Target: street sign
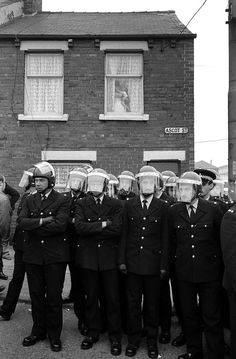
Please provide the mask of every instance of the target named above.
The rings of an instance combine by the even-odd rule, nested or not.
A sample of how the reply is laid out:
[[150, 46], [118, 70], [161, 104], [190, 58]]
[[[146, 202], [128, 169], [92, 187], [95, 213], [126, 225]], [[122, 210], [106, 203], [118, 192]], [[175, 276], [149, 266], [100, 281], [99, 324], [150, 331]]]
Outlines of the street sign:
[[189, 132], [189, 131], [188, 127], [165, 127], [165, 134], [185, 134]]

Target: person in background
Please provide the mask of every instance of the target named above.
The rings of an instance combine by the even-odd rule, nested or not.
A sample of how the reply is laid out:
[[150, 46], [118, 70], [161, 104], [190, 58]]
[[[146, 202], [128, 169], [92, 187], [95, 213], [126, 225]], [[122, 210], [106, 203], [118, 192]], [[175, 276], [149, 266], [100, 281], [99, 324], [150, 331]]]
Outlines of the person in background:
[[122, 201], [131, 199], [132, 198], [136, 196], [135, 192], [134, 191], [135, 177], [133, 173], [133, 172], [126, 170], [124, 171], [122, 171], [118, 177], [119, 184], [118, 185], [118, 199], [122, 200]]
[[[6, 181], [5, 177], [2, 175], [0, 175], [0, 185], [3, 193], [5, 193], [9, 198], [12, 210], [11, 215], [12, 215], [15, 208], [15, 205], [18, 200], [20, 196], [19, 192], [8, 184]], [[2, 255], [0, 258], [0, 267], [3, 266], [2, 258], [10, 260], [11, 258], [8, 248], [10, 233], [10, 228], [11, 222], [10, 220], [8, 232], [6, 236], [7, 237], [2, 240], [3, 248]], [[7, 279], [7, 277], [3, 278], [1, 278], [1, 273], [0, 275], [0, 279]]]
[[[25, 263], [23, 262], [24, 242], [24, 231], [20, 230], [17, 225], [13, 237], [13, 247], [15, 252], [14, 259], [14, 269], [12, 279], [9, 284], [7, 293], [5, 298], [0, 309], [0, 315], [1, 319], [6, 321], [10, 320], [11, 316], [14, 312], [17, 304], [22, 287], [25, 275]], [[24, 171], [18, 187], [24, 188], [24, 192], [21, 198], [17, 211], [17, 215], [18, 217], [24, 202], [27, 197], [32, 194], [36, 192], [35, 188], [35, 184], [33, 179], [33, 175], [34, 167]]]
[[67, 232], [70, 243], [70, 259], [69, 266], [71, 282], [71, 287], [69, 297], [63, 300], [63, 304], [74, 302], [74, 310], [76, 315], [78, 319], [78, 328], [82, 335], [86, 335], [87, 328], [85, 321], [85, 294], [84, 287], [82, 279], [82, 272], [81, 268], [77, 268], [75, 264], [75, 258], [78, 238], [75, 228], [75, 210], [77, 202], [82, 200], [86, 196], [87, 184], [87, 177], [88, 171], [83, 167], [76, 167], [69, 172], [68, 180], [66, 187], [70, 190], [64, 193], [64, 196], [67, 197], [70, 203], [70, 215], [68, 224], [67, 228]]
[[[2, 244], [2, 240], [7, 237], [7, 235], [9, 231], [10, 222], [11, 218], [11, 207], [9, 199], [7, 195], [2, 192], [2, 186], [0, 186], [0, 256], [2, 256], [3, 247]], [[7, 276], [3, 273], [2, 268], [3, 270], [3, 266], [1, 266], [0, 271], [1, 279], [7, 279]], [[2, 292], [5, 288], [6, 287], [2, 286], [0, 288]]]

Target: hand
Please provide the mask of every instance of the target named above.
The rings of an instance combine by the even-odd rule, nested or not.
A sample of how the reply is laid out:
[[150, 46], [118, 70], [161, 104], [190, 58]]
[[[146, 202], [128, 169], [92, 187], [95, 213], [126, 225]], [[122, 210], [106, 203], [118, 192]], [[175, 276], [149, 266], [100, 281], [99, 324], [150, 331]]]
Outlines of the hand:
[[107, 220], [107, 226], [110, 226], [112, 223], [112, 221], [108, 219]]
[[164, 280], [168, 278], [167, 271], [165, 270], [160, 270], [160, 277], [163, 281]]
[[42, 224], [46, 224], [50, 223], [55, 219], [51, 216], [43, 218], [42, 219]]
[[119, 267], [120, 272], [123, 274], [127, 274], [127, 271], [126, 264], [120, 264]]

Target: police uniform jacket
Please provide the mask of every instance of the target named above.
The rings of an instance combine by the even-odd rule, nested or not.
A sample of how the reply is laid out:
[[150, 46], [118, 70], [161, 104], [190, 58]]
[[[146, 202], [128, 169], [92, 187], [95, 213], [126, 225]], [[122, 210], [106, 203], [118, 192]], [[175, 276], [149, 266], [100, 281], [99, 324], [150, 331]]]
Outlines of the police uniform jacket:
[[223, 257], [225, 268], [223, 280], [223, 285], [227, 290], [236, 292], [236, 204], [227, 211], [223, 218], [221, 225], [221, 243], [222, 247]]
[[[118, 243], [119, 243], [122, 225], [122, 215], [123, 207], [121, 203], [118, 199], [111, 198], [105, 195], [101, 204], [97, 205], [92, 195], [88, 195], [80, 201], [77, 202], [75, 216], [75, 228], [78, 234], [78, 241], [75, 261], [76, 265], [83, 268], [97, 271], [112, 270], [117, 268]], [[108, 220], [112, 222], [107, 228], [102, 228], [102, 222]]]
[[[39, 193], [33, 194], [27, 197], [24, 202], [23, 206], [18, 218], [19, 229], [23, 229], [25, 232], [24, 247], [24, 253], [23, 260], [27, 263], [36, 264], [40, 265], [61, 262], [69, 262], [69, 242], [66, 236], [66, 229], [69, 216], [69, 204], [68, 199], [63, 196], [62, 194], [52, 190], [48, 197], [43, 201], [41, 201], [41, 197]], [[40, 227], [40, 218], [43, 218], [51, 216], [55, 219], [50, 223], [44, 224]]]
[[172, 242], [177, 279], [195, 283], [212, 281], [221, 279], [223, 267], [221, 247], [220, 244], [220, 226], [222, 217], [222, 213], [217, 203], [210, 202], [199, 198], [198, 206], [195, 214], [191, 220], [190, 218], [185, 203], [177, 203], [170, 207], [170, 225]]
[[144, 212], [139, 195], [125, 203], [123, 223], [123, 228], [119, 254], [119, 264], [126, 264], [127, 270], [129, 272], [140, 275], [159, 275], [161, 269], [168, 271], [169, 261], [169, 242], [168, 219], [168, 205], [163, 201], [154, 197], [153, 198], [148, 208], [147, 212]]
[[[16, 225], [15, 231], [12, 240], [14, 250], [18, 250], [23, 252], [24, 248], [24, 241], [25, 233], [23, 229], [19, 230], [19, 225]], [[25, 192], [21, 197], [19, 205], [17, 209], [17, 216], [19, 216], [23, 206], [23, 204], [26, 198], [32, 194], [29, 192]]]
[[78, 196], [73, 195], [71, 191], [63, 193], [64, 197], [65, 197], [68, 199], [70, 208], [68, 224], [67, 225], [67, 232], [70, 242], [72, 245], [76, 244], [77, 240], [77, 236], [76, 234], [74, 222], [75, 220], [75, 215], [76, 203], [86, 196], [84, 195], [86, 194], [82, 193]]

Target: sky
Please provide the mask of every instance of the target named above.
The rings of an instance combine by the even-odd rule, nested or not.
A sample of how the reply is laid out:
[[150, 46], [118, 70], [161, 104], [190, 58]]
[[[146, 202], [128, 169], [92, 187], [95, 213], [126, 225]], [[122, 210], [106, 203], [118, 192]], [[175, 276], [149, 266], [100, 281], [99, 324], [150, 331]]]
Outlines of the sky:
[[[226, 165], [228, 158], [228, 113], [227, 109], [228, 103], [228, 35], [227, 14], [225, 10], [228, 6], [228, 0], [207, 0], [207, 1], [188, 26], [189, 30], [198, 35], [194, 42], [195, 82], [194, 80], [195, 96], [195, 161], [204, 160], [218, 166]], [[43, 0], [43, 11], [73, 11], [77, 12], [82, 11], [88, 12], [139, 11], [153, 11], [174, 10], [181, 21], [186, 25], [195, 13], [205, 1], [203, 0], [146, 0], [143, 2], [131, 0], [121, 0], [117, 1], [107, 0], [88, 0], [81, 2], [77, 0]]]

